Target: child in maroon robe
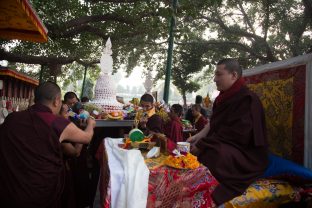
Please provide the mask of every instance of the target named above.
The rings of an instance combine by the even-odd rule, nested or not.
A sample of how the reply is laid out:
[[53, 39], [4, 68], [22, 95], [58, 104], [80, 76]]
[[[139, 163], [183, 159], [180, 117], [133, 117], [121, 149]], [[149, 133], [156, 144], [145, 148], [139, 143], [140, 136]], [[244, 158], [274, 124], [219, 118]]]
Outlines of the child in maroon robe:
[[201, 113], [201, 106], [197, 104], [196, 104], [192, 106], [192, 113], [194, 120], [193, 126], [194, 126], [198, 133], [199, 132], [205, 127], [205, 126], [208, 122], [208, 121]]
[[144, 131], [145, 135], [156, 133], [163, 133], [163, 122], [162, 118], [158, 115], [157, 116], [154, 104], [154, 100], [153, 96], [147, 93], [143, 95], [142, 94], [140, 101], [140, 105], [143, 109], [144, 115], [141, 119], [139, 124], [139, 128]]
[[168, 151], [173, 150], [176, 145], [177, 142], [182, 142], [183, 140], [183, 126], [181, 122], [181, 118], [183, 110], [183, 108], [182, 106], [178, 104], [175, 104], [171, 106], [169, 117], [170, 115], [170, 119], [164, 126], [164, 133], [168, 138], [171, 141], [168, 141], [167, 145], [168, 147]]

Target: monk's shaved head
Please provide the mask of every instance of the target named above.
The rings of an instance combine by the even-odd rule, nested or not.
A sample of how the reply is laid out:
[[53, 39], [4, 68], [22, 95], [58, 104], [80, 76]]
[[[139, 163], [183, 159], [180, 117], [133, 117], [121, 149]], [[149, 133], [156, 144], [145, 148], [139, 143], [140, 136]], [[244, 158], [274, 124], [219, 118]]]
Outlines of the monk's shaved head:
[[229, 71], [230, 72], [237, 72], [239, 78], [240, 77], [242, 76], [242, 69], [239, 63], [236, 59], [230, 58], [226, 58], [221, 60], [216, 64], [218, 65], [220, 65], [224, 64], [225, 65], [225, 69]]
[[182, 117], [183, 111], [183, 107], [179, 104], [173, 104], [171, 107], [171, 109], [176, 115], [180, 117], [181, 115]]
[[201, 105], [197, 104], [193, 104], [195, 105], [192, 105], [192, 110], [197, 110], [195, 111], [201, 112]]
[[153, 103], [154, 101], [154, 100], [153, 96], [147, 93], [143, 95], [142, 94], [140, 101], [143, 102], [141, 101]]
[[52, 103], [57, 97], [61, 95], [61, 90], [59, 86], [55, 83], [50, 81], [48, 81], [39, 85], [35, 90], [35, 103], [39, 103], [44, 104]]

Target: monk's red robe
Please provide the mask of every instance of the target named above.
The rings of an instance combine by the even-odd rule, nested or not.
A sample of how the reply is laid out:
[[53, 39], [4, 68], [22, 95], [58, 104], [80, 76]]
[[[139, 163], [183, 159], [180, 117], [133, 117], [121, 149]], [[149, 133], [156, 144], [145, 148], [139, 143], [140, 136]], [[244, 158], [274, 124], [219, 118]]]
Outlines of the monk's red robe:
[[183, 127], [181, 121], [181, 119], [177, 117], [172, 118], [171, 116], [171, 118], [164, 126], [164, 133], [168, 138], [169, 139], [175, 143], [184, 141], [183, 140]]
[[148, 118], [147, 124], [146, 122], [146, 127], [148, 132], [151, 131], [157, 133], [163, 133], [163, 121], [161, 117], [159, 115], [155, 114]]
[[210, 121], [210, 130], [207, 136], [199, 141], [196, 145], [200, 152], [198, 158], [201, 163], [208, 167], [212, 174], [220, 183], [211, 195], [218, 206], [219, 205], [237, 196], [242, 194], [245, 190], [253, 181], [262, 176], [268, 164], [267, 147], [265, 121], [263, 109], [262, 105], [258, 97], [245, 86], [242, 86], [232, 93], [222, 99], [216, 100], [213, 107], [213, 114]]
[[200, 132], [205, 126], [208, 122], [208, 121], [203, 115], [199, 115], [201, 116], [196, 120], [195, 118], [194, 126], [198, 133], [199, 132]]
[[65, 119], [54, 115], [49, 108], [43, 105], [37, 104], [27, 110], [10, 114], [5, 121], [0, 127], [0, 203], [1, 207], [17, 207], [30, 208], [59, 207], [64, 184], [64, 166], [59, 138], [62, 132], [70, 122]]

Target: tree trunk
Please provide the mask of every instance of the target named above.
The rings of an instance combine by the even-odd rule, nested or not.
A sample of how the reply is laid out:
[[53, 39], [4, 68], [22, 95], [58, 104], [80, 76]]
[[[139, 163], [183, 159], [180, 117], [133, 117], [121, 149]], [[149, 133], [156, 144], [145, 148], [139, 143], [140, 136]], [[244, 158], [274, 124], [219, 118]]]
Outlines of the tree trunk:
[[186, 99], [186, 92], [184, 92], [182, 93], [183, 101], [183, 105], [186, 106], [187, 106]]

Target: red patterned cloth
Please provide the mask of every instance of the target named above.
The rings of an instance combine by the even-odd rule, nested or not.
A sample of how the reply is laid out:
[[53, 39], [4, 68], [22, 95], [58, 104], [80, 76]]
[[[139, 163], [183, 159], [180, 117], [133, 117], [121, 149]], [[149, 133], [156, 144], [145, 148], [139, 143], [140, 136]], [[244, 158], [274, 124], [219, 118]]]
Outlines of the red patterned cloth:
[[148, 208], [155, 208], [159, 207], [163, 208], [182, 207], [190, 207], [207, 208], [212, 207], [212, 201], [211, 194], [214, 189], [218, 183], [215, 178], [211, 175], [209, 171], [206, 167], [202, 166], [194, 170], [184, 170], [176, 169], [164, 166], [151, 170], [150, 171], [149, 183]]
[[[212, 207], [212, 201], [211, 194], [212, 192], [218, 184], [218, 183], [207, 168], [203, 166], [193, 170], [189, 170], [177, 169], [165, 166], [160, 166], [165, 156], [162, 155], [159, 159], [155, 159], [154, 163], [149, 160], [146, 163], [150, 170], [149, 183], [149, 192], [147, 204], [147, 208], [153, 208], [162, 207], [160, 208], [186, 207], [207, 208]], [[104, 169], [108, 169], [107, 158], [102, 144], [97, 153], [97, 157], [101, 162], [101, 173], [99, 183], [99, 199], [95, 199], [100, 203], [102, 208], [106, 208], [110, 207], [110, 184], [107, 180], [108, 173]]]

